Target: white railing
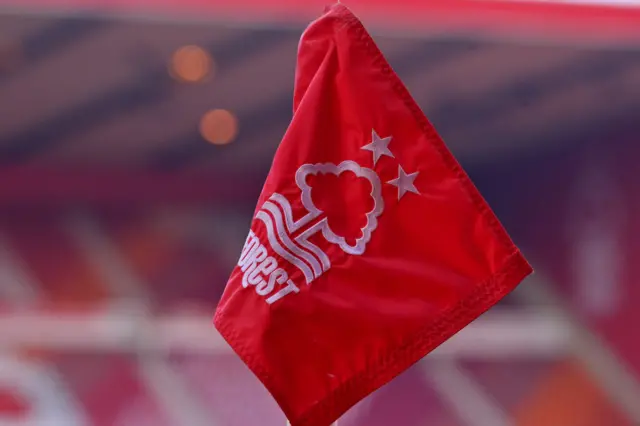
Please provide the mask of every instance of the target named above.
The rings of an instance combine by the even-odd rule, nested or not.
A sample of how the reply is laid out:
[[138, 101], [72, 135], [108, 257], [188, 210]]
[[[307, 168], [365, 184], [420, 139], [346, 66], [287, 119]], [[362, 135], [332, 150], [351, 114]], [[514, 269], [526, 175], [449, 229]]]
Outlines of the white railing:
[[[213, 327], [212, 315], [194, 314], [175, 314], [152, 317], [144, 314], [143, 310], [121, 308], [90, 312], [43, 312], [31, 311], [0, 313], [0, 348], [27, 346], [73, 351], [89, 349], [140, 352], [164, 352], [177, 349], [203, 354], [218, 354], [230, 352], [230, 348]], [[537, 313], [495, 309], [477, 320], [431, 354], [434, 357], [488, 359], [558, 357], [567, 353], [571, 339], [571, 331], [562, 321], [550, 316]]]

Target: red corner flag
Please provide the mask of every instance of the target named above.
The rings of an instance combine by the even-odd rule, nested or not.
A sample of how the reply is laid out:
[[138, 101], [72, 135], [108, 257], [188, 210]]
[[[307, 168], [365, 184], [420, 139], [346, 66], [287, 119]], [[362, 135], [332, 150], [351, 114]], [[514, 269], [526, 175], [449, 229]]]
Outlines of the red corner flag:
[[294, 99], [294, 117], [282, 141], [261, 194], [248, 237], [213, 320], [221, 334], [272, 394], [293, 426], [327, 426], [357, 402], [408, 368], [498, 302], [532, 271], [475, 187], [455, 160], [356, 17], [344, 5], [336, 5], [308, 27], [300, 41]]

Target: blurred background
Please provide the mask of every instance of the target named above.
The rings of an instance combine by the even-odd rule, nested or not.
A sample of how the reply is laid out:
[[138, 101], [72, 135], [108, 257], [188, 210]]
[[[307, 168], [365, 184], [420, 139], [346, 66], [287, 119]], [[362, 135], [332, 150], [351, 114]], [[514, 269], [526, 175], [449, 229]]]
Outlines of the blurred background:
[[[297, 41], [306, 24], [322, 12], [325, 1], [245, 0], [0, 0], [0, 425], [111, 426], [284, 426], [285, 418], [265, 390], [210, 326], [213, 310], [244, 242], [255, 203], [275, 149], [290, 120]], [[640, 422], [640, 124], [640, 8], [631, 1], [546, 2], [465, 0], [344, 0], [372, 32], [377, 43], [537, 270], [515, 293], [416, 366], [359, 404], [342, 418], [339, 426], [639, 426]]]

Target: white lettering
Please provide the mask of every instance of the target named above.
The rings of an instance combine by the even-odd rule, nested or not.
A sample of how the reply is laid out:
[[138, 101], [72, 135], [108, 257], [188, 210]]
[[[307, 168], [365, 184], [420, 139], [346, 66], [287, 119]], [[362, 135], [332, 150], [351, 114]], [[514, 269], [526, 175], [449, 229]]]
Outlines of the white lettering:
[[242, 251], [238, 262], [238, 266], [242, 267], [246, 263], [247, 257], [257, 246], [259, 243], [258, 239], [252, 231], [250, 231]]
[[[245, 273], [245, 277], [251, 274], [258, 264], [265, 260], [267, 256], [267, 250], [263, 245], [259, 244], [256, 249], [251, 252], [241, 269]], [[246, 281], [247, 280], [243, 279], [243, 286], [246, 287]]]
[[[259, 296], [266, 297], [266, 303], [272, 304], [289, 294], [295, 293], [299, 293], [300, 290], [293, 281], [289, 279], [288, 273], [278, 265], [276, 258], [269, 256], [266, 248], [251, 230], [246, 241], [241, 254], [238, 265], [243, 273], [242, 280], [242, 285], [245, 289], [251, 286], [255, 287], [255, 291]], [[274, 293], [277, 284], [279, 290]]]
[[293, 293], [297, 293], [301, 290], [290, 280], [287, 280], [287, 286], [283, 288], [275, 294], [267, 299], [266, 301], [269, 305], [281, 299], [287, 295]]
[[245, 273], [243, 279], [247, 281], [249, 285], [256, 286], [264, 282], [264, 278], [269, 276], [278, 266], [277, 262], [272, 256], [268, 256], [265, 260], [258, 265], [253, 271], [249, 273]]
[[288, 276], [287, 272], [282, 269], [278, 269], [270, 275], [268, 283], [263, 280], [261, 285], [256, 286], [256, 291], [260, 296], [265, 296], [271, 293], [274, 289], [276, 283], [280, 285], [284, 283], [288, 280]]

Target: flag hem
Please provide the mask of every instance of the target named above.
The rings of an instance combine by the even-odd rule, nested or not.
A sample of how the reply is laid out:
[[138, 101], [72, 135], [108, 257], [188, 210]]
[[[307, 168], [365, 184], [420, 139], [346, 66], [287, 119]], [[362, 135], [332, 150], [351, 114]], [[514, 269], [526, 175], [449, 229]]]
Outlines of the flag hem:
[[403, 372], [453, 336], [492, 307], [515, 288], [523, 279], [533, 271], [518, 249], [507, 260], [502, 268], [488, 279], [478, 284], [471, 293], [449, 309], [441, 313], [437, 319], [415, 335], [407, 339], [404, 344], [394, 348], [369, 365], [369, 368], [358, 372], [331, 392], [326, 398], [314, 404], [299, 416], [295, 416], [286, 404], [286, 400], [272, 379], [274, 375], [269, 369], [259, 361], [253, 350], [246, 346], [232, 328], [229, 321], [224, 320], [224, 311], [217, 311], [214, 320], [215, 326], [234, 351], [270, 392], [293, 426], [328, 426], [359, 401]]
[[391, 84], [393, 89], [410, 111], [428, 140], [440, 155], [444, 164], [454, 172], [465, 192], [504, 246], [513, 250], [501, 268], [487, 279], [475, 285], [472, 291], [455, 305], [440, 314], [438, 318], [416, 334], [407, 339], [404, 344], [394, 348], [370, 364], [368, 369], [360, 371], [338, 386], [322, 400], [318, 401], [299, 415], [294, 414], [272, 378], [273, 373], [259, 361], [255, 353], [240, 340], [228, 321], [224, 321], [224, 310], [217, 309], [214, 319], [214, 324], [224, 338], [243, 361], [265, 386], [289, 419], [291, 426], [328, 426], [359, 401], [394, 378], [421, 359], [489, 309], [515, 288], [532, 270], [473, 183], [454, 157], [394, 71], [360, 21], [342, 3], [331, 7], [327, 13], [340, 21], [342, 29], [354, 32], [354, 41], [367, 51], [373, 61], [372, 66], [378, 68]]

